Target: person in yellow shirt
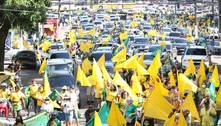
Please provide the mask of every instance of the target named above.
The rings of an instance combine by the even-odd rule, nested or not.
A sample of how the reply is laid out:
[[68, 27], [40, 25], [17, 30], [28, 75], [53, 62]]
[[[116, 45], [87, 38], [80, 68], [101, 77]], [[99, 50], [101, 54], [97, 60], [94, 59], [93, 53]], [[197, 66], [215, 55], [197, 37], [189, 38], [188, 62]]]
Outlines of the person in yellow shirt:
[[15, 117], [19, 115], [20, 115], [20, 111], [22, 110], [22, 104], [24, 107], [24, 100], [25, 96], [20, 90], [20, 88], [16, 87], [15, 86], [15, 91], [11, 93], [9, 98], [13, 108], [13, 117]]
[[34, 106], [34, 110], [36, 114], [37, 112], [37, 98], [38, 100], [37, 96], [39, 89], [39, 85], [35, 83], [37, 82], [33, 79], [31, 84], [29, 86], [29, 92], [28, 105], [27, 103], [28, 108], [26, 109], [28, 109], [28, 113], [29, 113], [29, 109], [30, 111], [32, 104]]
[[106, 98], [108, 106], [109, 105], [111, 105], [111, 101], [112, 103], [113, 99], [114, 101], [118, 93], [117, 88], [115, 85], [111, 84], [110, 83], [110, 87], [107, 87], [107, 98]]

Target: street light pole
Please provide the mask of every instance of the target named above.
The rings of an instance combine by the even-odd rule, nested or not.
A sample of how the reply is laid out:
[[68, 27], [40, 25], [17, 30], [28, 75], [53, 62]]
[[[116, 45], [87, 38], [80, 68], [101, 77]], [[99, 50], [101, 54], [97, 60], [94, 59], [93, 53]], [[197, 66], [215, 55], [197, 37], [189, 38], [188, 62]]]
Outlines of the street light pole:
[[218, 21], [219, 33], [221, 33], [221, 0], [218, 0], [218, 8], [219, 20]]

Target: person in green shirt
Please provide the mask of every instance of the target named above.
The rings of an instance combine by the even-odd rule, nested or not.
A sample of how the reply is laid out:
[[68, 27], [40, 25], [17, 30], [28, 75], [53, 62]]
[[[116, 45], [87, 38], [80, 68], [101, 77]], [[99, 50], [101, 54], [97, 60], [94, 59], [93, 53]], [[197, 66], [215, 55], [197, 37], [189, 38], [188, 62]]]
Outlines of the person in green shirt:
[[135, 113], [137, 108], [133, 103], [133, 100], [131, 99], [127, 99], [127, 101], [125, 107], [125, 117], [127, 121], [127, 126], [134, 125], [136, 117]]

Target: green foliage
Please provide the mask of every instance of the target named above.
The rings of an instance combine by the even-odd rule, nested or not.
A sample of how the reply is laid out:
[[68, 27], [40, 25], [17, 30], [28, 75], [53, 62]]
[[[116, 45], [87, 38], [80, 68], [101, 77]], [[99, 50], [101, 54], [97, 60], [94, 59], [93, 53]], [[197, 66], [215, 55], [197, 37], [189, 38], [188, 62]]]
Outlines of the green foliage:
[[0, 11], [0, 15], [2, 18], [2, 20], [0, 20], [0, 23], [10, 23], [11, 27], [19, 27], [26, 30], [27, 31], [33, 31], [37, 29], [38, 23], [41, 23], [45, 21], [46, 17], [46, 13], [47, 9], [50, 5], [50, 0], [2, 0], [2, 2], [0, 2], [0, 6], [4, 9]]

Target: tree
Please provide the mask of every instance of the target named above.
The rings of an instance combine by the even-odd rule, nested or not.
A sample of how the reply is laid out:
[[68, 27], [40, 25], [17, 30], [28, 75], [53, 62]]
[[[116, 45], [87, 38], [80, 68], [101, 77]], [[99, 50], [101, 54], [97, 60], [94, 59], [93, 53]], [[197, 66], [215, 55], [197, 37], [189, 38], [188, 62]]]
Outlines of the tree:
[[46, 17], [46, 13], [47, 9], [50, 5], [50, 0], [0, 0], [0, 71], [3, 71], [4, 69], [4, 55], [5, 42], [9, 29], [18, 27], [27, 31], [36, 31], [37, 27], [38, 27], [38, 23], [41, 23], [45, 21]]

